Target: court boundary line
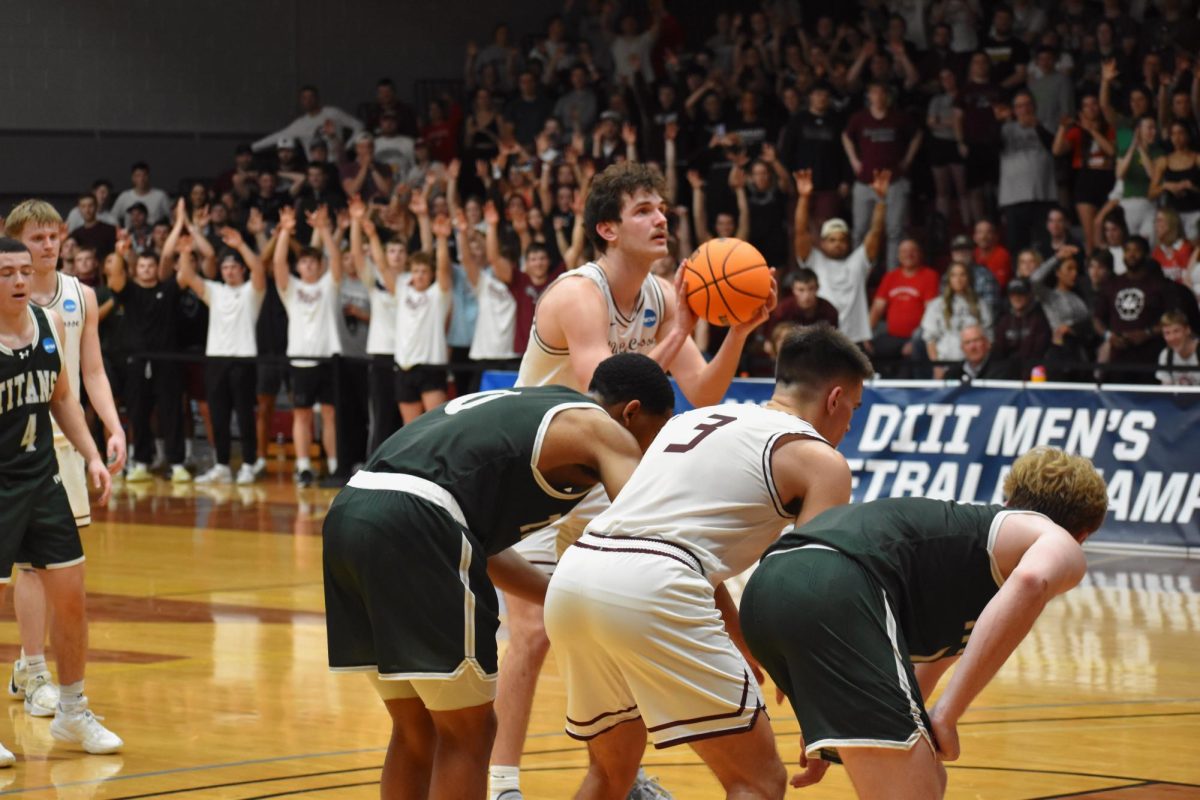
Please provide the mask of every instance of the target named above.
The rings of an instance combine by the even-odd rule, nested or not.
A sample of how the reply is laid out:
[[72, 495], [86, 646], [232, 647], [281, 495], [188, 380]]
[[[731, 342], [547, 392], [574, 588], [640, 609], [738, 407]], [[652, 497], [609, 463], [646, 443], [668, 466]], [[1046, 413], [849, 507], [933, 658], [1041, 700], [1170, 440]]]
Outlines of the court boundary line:
[[1100, 792], [1114, 792], [1123, 791], [1127, 789], [1134, 789], [1143, 788], [1156, 785], [1162, 785], [1162, 781], [1146, 781], [1119, 786], [1101, 789], [1084, 790], [1063, 794], [1045, 795], [1033, 798], [1029, 798], [1026, 800], [1061, 800], [1062, 798], [1081, 797]]
[[367, 753], [383, 753], [388, 748], [365, 748], [359, 749], [290, 755], [223, 763], [201, 765], [118, 775], [107, 778], [84, 780], [60, 784], [52, 784], [22, 787], [0, 791], [0, 796], [7, 796], [36, 791], [54, 790], [67, 786], [88, 785], [188, 773], [216, 769], [224, 769], [261, 764], [293, 761], [299, 759], [355, 755]]

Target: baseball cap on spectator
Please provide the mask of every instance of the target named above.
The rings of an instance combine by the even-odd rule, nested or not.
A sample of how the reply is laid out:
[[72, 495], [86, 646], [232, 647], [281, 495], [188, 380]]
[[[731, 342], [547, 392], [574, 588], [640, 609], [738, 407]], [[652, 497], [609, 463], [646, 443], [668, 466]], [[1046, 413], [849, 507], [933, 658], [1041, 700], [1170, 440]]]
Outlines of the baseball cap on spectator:
[[600, 121], [612, 121], [618, 123], [622, 121], [622, 115], [618, 112], [611, 110], [606, 110], [600, 114]]
[[277, 149], [287, 149], [294, 150], [296, 145], [294, 137], [281, 137], [277, 140], [276, 145]]
[[838, 233], [849, 233], [849, 226], [843, 219], [837, 218], [831, 218], [823, 223], [820, 232], [820, 237], [823, 239]]
[[952, 240], [950, 249], [953, 250], [969, 249], [973, 251], [975, 246], [973, 240], [968, 236], [964, 234], [959, 234]]
[[1027, 295], [1031, 293], [1031, 285], [1027, 279], [1018, 277], [1010, 281], [1007, 287], [1007, 294], [1023, 294]]
[[328, 144], [324, 138], [320, 136], [316, 136], [309, 142], [309, 153], [315, 152], [318, 149], [328, 154]]

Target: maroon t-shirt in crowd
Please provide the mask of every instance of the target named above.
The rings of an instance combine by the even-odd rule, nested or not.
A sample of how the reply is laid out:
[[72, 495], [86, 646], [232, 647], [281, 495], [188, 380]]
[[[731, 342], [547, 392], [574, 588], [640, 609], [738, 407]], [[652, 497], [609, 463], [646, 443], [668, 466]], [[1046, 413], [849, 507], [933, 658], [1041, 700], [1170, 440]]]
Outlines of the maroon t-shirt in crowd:
[[969, 144], [999, 143], [999, 128], [993, 106], [1003, 98], [999, 90], [993, 83], [975, 83], [967, 81], [954, 104], [963, 111], [963, 139]]
[[937, 272], [928, 267], [920, 267], [911, 277], [901, 269], [891, 270], [885, 275], [876, 292], [875, 298], [887, 301], [886, 318], [887, 334], [902, 339], [909, 339], [921, 323], [927, 303], [939, 295], [939, 278]]
[[839, 321], [838, 311], [830, 302], [822, 298], [818, 298], [816, 306], [810, 309], [801, 309], [794, 296], [789, 294], [781, 299], [769, 318], [764, 335], [769, 339], [773, 334], [775, 328], [778, 324], [786, 322], [806, 326], [824, 322], [836, 329]]
[[[1167, 280], [1154, 268], [1143, 267], [1138, 275], [1130, 272], [1114, 277], [1108, 281], [1097, 304], [1096, 315], [1105, 328], [1115, 334], [1143, 331], [1156, 325], [1167, 309], [1171, 307], [1171, 289]], [[1143, 344], [1114, 350], [1113, 361], [1129, 361], [1145, 363], [1155, 363], [1163, 345], [1161, 337], [1153, 336]]]
[[869, 110], [864, 109], [853, 115], [848, 122], [845, 132], [854, 145], [862, 167], [857, 176], [858, 181], [870, 184], [876, 170], [892, 170], [894, 180], [902, 176], [899, 167], [913, 138], [917, 133], [917, 129], [911, 117], [903, 111], [892, 109], [881, 119], [874, 117]]
[[509, 284], [509, 289], [516, 301], [514, 349], [518, 354], [523, 354], [528, 346], [537, 301], [554, 280], [566, 270], [560, 265], [551, 270], [544, 283], [536, 286], [525, 272], [515, 271]]

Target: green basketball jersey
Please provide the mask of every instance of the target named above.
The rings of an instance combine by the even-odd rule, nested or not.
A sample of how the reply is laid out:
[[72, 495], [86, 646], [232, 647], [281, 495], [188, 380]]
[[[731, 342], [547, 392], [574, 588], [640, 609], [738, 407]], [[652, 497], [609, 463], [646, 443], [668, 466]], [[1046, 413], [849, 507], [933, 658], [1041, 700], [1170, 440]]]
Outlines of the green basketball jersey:
[[47, 471], [57, 471], [50, 411], [50, 401], [60, 372], [61, 360], [58, 338], [44, 310], [31, 305], [29, 309], [36, 331], [33, 341], [24, 347], [14, 351], [0, 345], [0, 475], [9, 478], [32, 478], [44, 476]]
[[884, 589], [914, 661], [928, 661], [961, 653], [983, 608], [997, 592], [1002, 579], [992, 560], [991, 551], [1002, 505], [974, 505], [912, 497], [887, 499], [829, 509], [801, 528], [787, 532], [768, 552], [793, 549], [806, 544], [821, 544], [840, 551], [859, 562]]
[[448, 490], [461, 507], [469, 529], [491, 556], [513, 545], [525, 534], [545, 527], [574, 507], [590, 487], [556, 489], [546, 482], [535, 467], [546, 428], [556, 412], [573, 407], [601, 408], [588, 397], [566, 387], [548, 386], [488, 391], [460, 397], [426, 413], [391, 436], [371, 457], [364, 469], [369, 472], [400, 473], [422, 477]]

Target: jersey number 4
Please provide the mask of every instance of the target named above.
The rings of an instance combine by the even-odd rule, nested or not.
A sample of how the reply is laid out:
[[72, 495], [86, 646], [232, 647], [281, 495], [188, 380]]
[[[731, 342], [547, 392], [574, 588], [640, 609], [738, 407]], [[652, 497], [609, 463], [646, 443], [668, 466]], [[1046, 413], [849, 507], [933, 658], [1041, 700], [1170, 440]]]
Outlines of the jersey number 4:
[[24, 433], [20, 441], [21, 446], [25, 452], [34, 452], [36, 448], [36, 438], [37, 418], [35, 414], [30, 414]]
[[694, 428], [699, 433], [688, 442], [680, 444], [670, 444], [664, 450], [668, 453], [686, 453], [696, 447], [699, 443], [718, 429], [737, 420], [738, 418], [719, 414], [711, 414], [706, 419], [714, 421], [697, 424]]

